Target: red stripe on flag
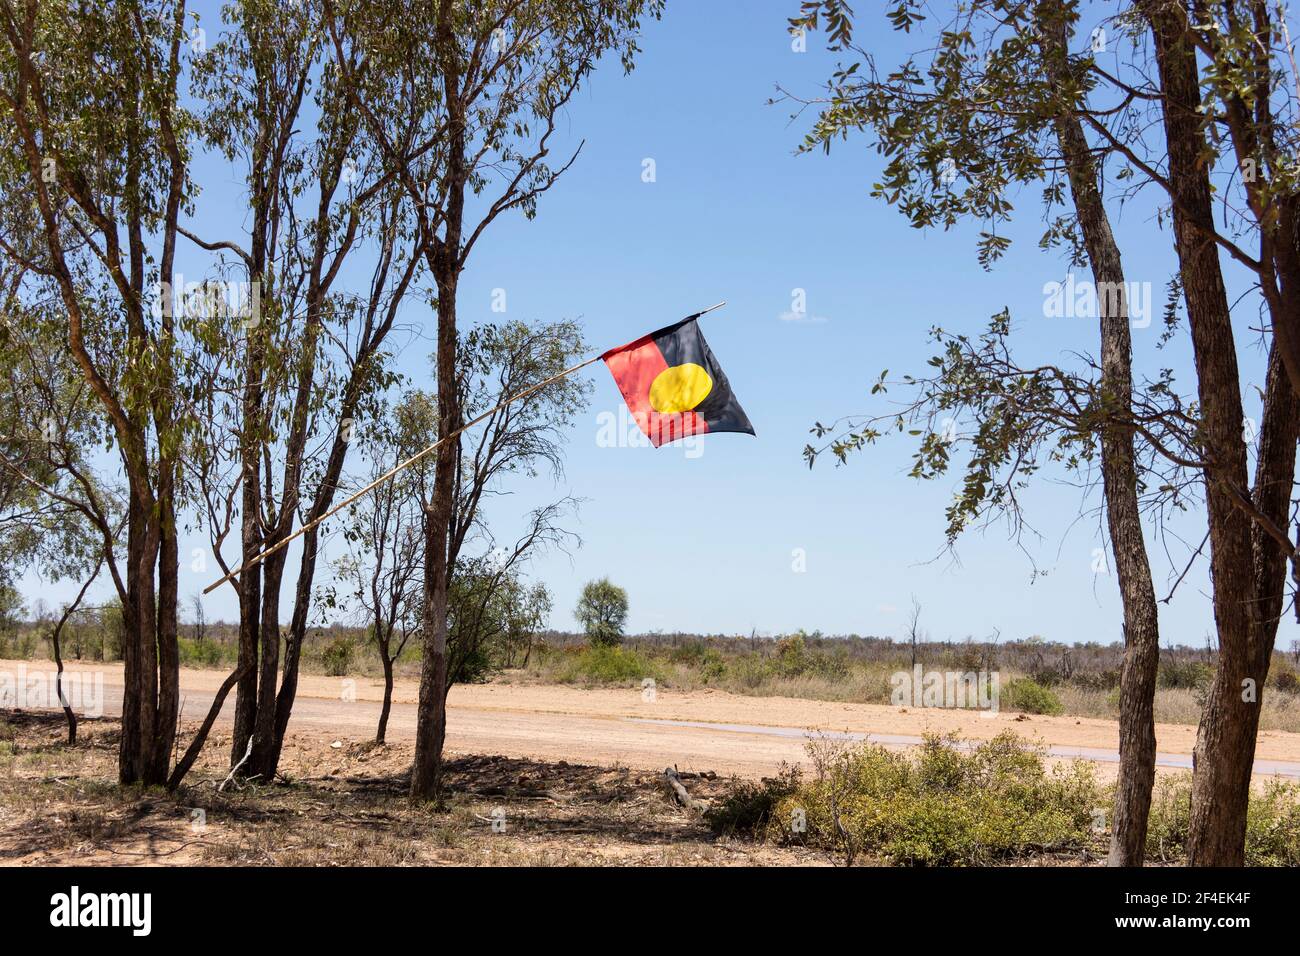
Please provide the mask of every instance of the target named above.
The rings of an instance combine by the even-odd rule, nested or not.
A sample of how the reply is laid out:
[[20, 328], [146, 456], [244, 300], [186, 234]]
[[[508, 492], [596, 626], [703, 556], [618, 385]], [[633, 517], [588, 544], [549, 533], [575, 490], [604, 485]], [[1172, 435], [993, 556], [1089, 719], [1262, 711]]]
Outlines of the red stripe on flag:
[[703, 417], [694, 412], [662, 414], [654, 410], [649, 401], [650, 388], [656, 377], [668, 368], [665, 358], [651, 335], [646, 336], [618, 349], [606, 353], [603, 357], [637, 425], [656, 447], [678, 439], [707, 432], [707, 423]]

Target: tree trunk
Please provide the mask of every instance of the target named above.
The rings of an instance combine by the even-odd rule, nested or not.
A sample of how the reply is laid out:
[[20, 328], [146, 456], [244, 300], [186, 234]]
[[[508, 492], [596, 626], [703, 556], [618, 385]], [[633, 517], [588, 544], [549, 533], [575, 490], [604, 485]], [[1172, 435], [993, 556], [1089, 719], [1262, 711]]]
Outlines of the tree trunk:
[[175, 742], [180, 702], [178, 627], [179, 552], [174, 510], [173, 479], [175, 463], [164, 458], [158, 463], [162, 478], [160, 482], [159, 507], [161, 512], [159, 527], [157, 660], [158, 674], [157, 707], [149, 783], [166, 784]]
[[[295, 602], [285, 646], [285, 655], [279, 690], [275, 702], [275, 724], [269, 763], [272, 774], [276, 771], [296, 694], [302, 648], [311, 606], [311, 591], [316, 561], [319, 529], [314, 527], [303, 535], [303, 552], [295, 590]], [[317, 517], [314, 510], [308, 517], [309, 521]], [[336, 478], [329, 478], [330, 487], [336, 482]]]
[[386, 730], [391, 708], [394, 679], [393, 661], [389, 657], [386, 649], [382, 652], [384, 679], [384, 696], [375, 739], [377, 744], [384, 744], [386, 740]]
[[[1156, 757], [1156, 743], [1153, 707], [1159, 656], [1158, 611], [1141, 522], [1132, 428], [1108, 420], [1101, 435], [1101, 464], [1108, 530], [1123, 610], [1125, 651], [1121, 674], [1119, 732], [1120, 767], [1116, 786], [1108, 864], [1112, 866], [1140, 866], [1143, 861]], [[1101, 296], [1101, 394], [1109, 414], [1125, 420], [1131, 416], [1131, 337], [1120, 254], [1096, 187], [1095, 172], [1088, 161], [1089, 177], [1074, 189], [1095, 283], [1102, 289], [1120, 290], [1115, 294]], [[1081, 138], [1077, 121], [1070, 121]]]
[[[447, 651], [448, 553], [459, 443], [458, 437], [441, 444], [436, 455], [432, 501], [425, 504], [424, 539], [424, 604], [422, 633], [423, 651], [414, 758], [411, 779], [411, 799], [418, 801], [441, 799], [442, 754], [446, 728]], [[460, 426], [457, 360], [456, 294], [462, 265], [461, 250], [465, 184], [468, 180], [466, 122], [460, 88], [459, 51], [449, 2], [442, 0], [435, 39], [443, 71], [443, 93], [447, 111], [447, 193], [442, 240], [433, 237], [424, 252], [438, 288], [436, 365], [440, 438], [452, 435]]]
[[276, 742], [277, 688], [279, 675], [280, 655], [279, 601], [288, 549], [282, 549], [264, 560], [262, 571], [262, 607], [261, 611], [258, 690], [253, 735], [253, 748], [247, 767], [248, 776], [255, 776], [265, 783], [270, 782], [277, 772], [278, 750]]
[[1188, 860], [1194, 866], [1242, 866], [1244, 859], [1245, 829], [1262, 679], [1254, 699], [1244, 700], [1243, 681], [1256, 677], [1252, 651], [1262, 641], [1261, 610], [1257, 604], [1251, 520], [1233, 499], [1247, 487], [1240, 380], [1229, 308], [1215, 240], [1212, 202], [1204, 156], [1206, 147], [1196, 55], [1184, 33], [1185, 11], [1151, 0], [1143, 5], [1152, 26], [1161, 83], [1175, 238], [1193, 345], [1201, 413], [1214, 608], [1219, 641], [1219, 663], [1200, 722], [1194, 756], [1194, 774]]
[[137, 752], [135, 762], [138, 772], [138, 781], [146, 785], [165, 783], [165, 769], [160, 775], [156, 757], [155, 740], [159, 730], [158, 721], [158, 595], [155, 576], [160, 549], [160, 525], [157, 516], [147, 516], [145, 520], [144, 546], [141, 551], [136, 608], [138, 626], [137, 669], [133, 686], [139, 701], [139, 733], [133, 744]]
[[72, 746], [76, 745], [77, 725], [77, 718], [67, 699], [63, 683], [64, 667], [61, 651], [61, 630], [67, 618], [66, 613], [61, 620], [56, 624], [51, 637], [52, 648], [56, 665], [56, 684], [59, 701], [68, 724], [68, 732], [67, 745]]
[[[272, 775], [276, 771], [296, 695], [301, 653], [311, 609], [312, 588], [318, 555], [319, 527], [314, 527], [302, 536], [302, 552], [295, 589], [294, 606], [288, 632], [285, 640], [284, 661], [279, 690], [275, 702], [275, 726], [272, 749], [269, 760], [269, 768]], [[336, 439], [315, 503], [307, 516], [308, 523], [326, 512], [331, 505], [342, 469], [347, 443]], [[350, 415], [352, 406], [344, 406]]]
[[[422, 626], [423, 653], [411, 795], [414, 800], [440, 800], [442, 755], [446, 726], [445, 694], [448, 676], [447, 635], [448, 539], [452, 510], [458, 438], [442, 444], [437, 451], [432, 501], [425, 506], [424, 535], [424, 608]], [[454, 267], [445, 269], [439, 276], [437, 369], [439, 409], [439, 436], [450, 435], [460, 427], [456, 375], [456, 354], [457, 344], [455, 296], [457, 275]], [[458, 250], [458, 238], [453, 250]]]
[[179, 760], [168, 779], [167, 788], [171, 792], [177, 789], [198, 757], [219, 714], [229, 693], [242, 675], [238, 668], [226, 677], [216, 694], [207, 714], [183, 756]]
[[[1098, 173], [1079, 119], [1071, 113], [1058, 116], [1054, 125], [1069, 174], [1072, 195], [1098, 294], [1101, 344], [1101, 400], [1107, 415], [1100, 438], [1102, 472], [1108, 529], [1123, 609], [1125, 652], [1121, 675], [1119, 737], [1120, 765], [1114, 800], [1109, 866], [1138, 866], [1142, 865], [1155, 769], [1156, 747], [1153, 706], [1159, 654], [1158, 612], [1141, 523], [1132, 428], [1122, 423], [1131, 418], [1132, 372], [1131, 336], [1121, 257], [1098, 186]], [[1063, 80], [1067, 69], [1068, 25], [1061, 3], [1045, 5], [1043, 46], [1048, 74]]]
[[[238, 579], [240, 625], [237, 669], [241, 674], [236, 686], [236, 700], [230, 760], [232, 769], [244, 760], [250, 740], [256, 732], [259, 680], [263, 565], [250, 563], [268, 544], [262, 527], [261, 454], [266, 432], [263, 387], [267, 347], [267, 333], [260, 315], [244, 325], [247, 354], [240, 408], [241, 522], [241, 560], [244, 567]], [[258, 282], [267, 303], [273, 299], [266, 267], [266, 236], [269, 205], [264, 188], [256, 188], [253, 195], [254, 222], [249, 270], [249, 282]], [[265, 154], [259, 150], [254, 165], [257, 171], [253, 181], [263, 183]]]
[[[245, 757], [249, 740], [253, 735], [256, 716], [258, 676], [259, 616], [261, 604], [261, 566], [248, 564], [261, 550], [261, 535], [259, 527], [260, 495], [258, 484], [260, 471], [255, 447], [244, 450], [242, 465], [243, 469], [241, 511], [241, 559], [245, 567], [238, 577], [239, 624], [237, 668], [241, 674], [236, 687], [236, 700], [230, 761], [232, 768]], [[245, 409], [244, 420], [247, 428], [249, 420]]]
[[139, 667], [140, 625], [138, 612], [142, 553], [144, 544], [143, 511], [139, 503], [132, 479], [128, 494], [127, 559], [126, 564], [127, 586], [127, 599], [122, 606], [122, 623], [123, 699], [119, 751], [119, 783], [129, 784], [139, 780], [143, 769], [138, 762], [141, 734], [141, 700], [137, 692]]

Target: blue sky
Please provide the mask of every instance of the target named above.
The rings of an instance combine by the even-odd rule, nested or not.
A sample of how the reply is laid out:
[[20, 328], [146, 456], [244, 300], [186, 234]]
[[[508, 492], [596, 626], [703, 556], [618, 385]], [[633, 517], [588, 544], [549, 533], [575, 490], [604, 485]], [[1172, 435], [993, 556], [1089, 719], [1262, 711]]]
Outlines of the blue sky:
[[[584, 539], [579, 551], [536, 559], [530, 569], [555, 595], [554, 628], [573, 628], [572, 606], [584, 581], [606, 575], [629, 592], [631, 630], [777, 634], [797, 629], [900, 636], [913, 594], [924, 605], [922, 624], [934, 639], [1000, 636], [1110, 642], [1120, 639], [1120, 608], [1113, 576], [1094, 573], [1100, 495], [1087, 498], [1047, 470], [1024, 497], [1028, 518], [1042, 538], [1025, 537], [1028, 555], [999, 528], [965, 537], [954, 555], [943, 554], [944, 513], [957, 480], [922, 483], [907, 477], [913, 440], [893, 437], [838, 468], [827, 460], [810, 471], [801, 456], [812, 422], [855, 412], [889, 410], [888, 398], [867, 396], [875, 376], [923, 371], [931, 325], [976, 333], [994, 312], [1010, 307], [1023, 360], [1059, 360], [1066, 351], [1097, 352], [1095, 320], [1043, 317], [1043, 286], [1070, 271], [1059, 256], [1036, 249], [1041, 226], [1036, 192], [1023, 196], [1012, 252], [989, 274], [975, 260], [975, 227], [947, 232], [915, 232], [898, 213], [868, 195], [880, 164], [865, 139], [839, 145], [830, 156], [793, 154], [811, 117], [791, 121], [789, 106], [767, 104], [777, 85], [814, 95], [833, 62], [813, 36], [807, 53], [794, 53], [784, 23], [798, 5], [791, 0], [671, 2], [662, 21], [646, 25], [638, 67], [629, 77], [609, 62], [571, 105], [561, 132], [570, 146], [587, 141], [575, 166], [541, 202], [536, 220], [498, 219], [475, 249], [457, 303], [462, 324], [502, 318], [491, 311], [493, 289], [507, 290], [508, 317], [535, 320], [580, 319], [595, 351], [622, 343], [723, 298], [728, 306], [701, 323], [758, 435], [713, 435], [698, 449], [599, 446], [599, 417], [622, 404], [613, 382], [600, 364], [583, 371], [595, 381], [592, 407], [571, 430], [564, 478], [521, 481], [489, 506], [493, 526], [506, 535], [528, 508], [566, 493], [586, 500], [573, 527]], [[1154, 284], [1157, 311], [1175, 259], [1149, 205], [1112, 210], [1130, 279]], [[1162, 643], [1201, 644], [1213, 627], [1205, 561], [1200, 561], [1162, 612]], [[1173, 367], [1186, 387], [1192, 382], [1185, 334], [1159, 351], [1159, 316], [1150, 328], [1133, 330], [1138, 371]], [[894, 35], [873, 4], [861, 4], [861, 38], [889, 65], [923, 41]], [[1160, 598], [1188, 558], [1189, 547], [1170, 537], [1169, 558], [1152, 533], [1148, 538]], [[428, 340], [414, 339], [398, 360], [418, 384], [429, 385]], [[1244, 330], [1238, 345], [1247, 378], [1258, 381], [1262, 357]], [[208, 216], [244, 200], [234, 173], [229, 193], [204, 198]], [[209, 617], [234, 618], [233, 594], [227, 590], [205, 599]], [[1198, 513], [1173, 528], [1195, 547], [1205, 530]], [[805, 290], [809, 320], [784, 321], [795, 289]], [[183, 570], [182, 594], [199, 590], [216, 574]], [[1250, 298], [1238, 307], [1241, 330], [1256, 313]], [[405, 321], [433, 324], [413, 301]], [[1296, 637], [1296, 625], [1283, 621], [1279, 647]], [[70, 589], [60, 583], [41, 592], [53, 602]], [[643, 182], [644, 160], [654, 160], [655, 182]], [[793, 569], [800, 548], [807, 570]], [[183, 556], [205, 541], [184, 542]]]

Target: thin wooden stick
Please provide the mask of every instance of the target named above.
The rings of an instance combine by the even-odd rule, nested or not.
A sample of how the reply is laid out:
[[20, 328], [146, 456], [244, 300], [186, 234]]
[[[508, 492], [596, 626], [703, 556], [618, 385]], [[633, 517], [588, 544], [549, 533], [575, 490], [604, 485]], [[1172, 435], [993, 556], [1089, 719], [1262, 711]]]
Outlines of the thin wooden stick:
[[[317, 518], [305, 524], [295, 532], [226, 574], [203, 590], [204, 595], [210, 593], [245, 570], [252, 567], [350, 505], [372, 490], [437, 449], [444, 442], [456, 437], [485, 420], [503, 407], [524, 398], [557, 381], [601, 359], [603, 353], [591, 357], [556, 374], [506, 399], [466, 424], [403, 461], [375, 480]], [[723, 301], [691, 315], [680, 321], [688, 321], [726, 305]]]

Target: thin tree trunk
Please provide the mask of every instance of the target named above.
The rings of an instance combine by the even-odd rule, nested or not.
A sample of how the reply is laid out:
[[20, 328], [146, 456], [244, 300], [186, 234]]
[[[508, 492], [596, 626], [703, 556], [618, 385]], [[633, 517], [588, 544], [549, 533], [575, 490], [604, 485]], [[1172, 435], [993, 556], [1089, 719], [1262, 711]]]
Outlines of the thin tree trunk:
[[1262, 679], [1253, 700], [1244, 699], [1243, 682], [1256, 676], [1252, 650], [1261, 643], [1261, 613], [1256, 598], [1251, 520], [1233, 501], [1233, 492], [1246, 488], [1246, 456], [1239, 374], [1229, 308], [1216, 244], [1211, 236], [1214, 225], [1208, 174], [1204, 164], [1205, 140], [1196, 54], [1184, 34], [1184, 11], [1150, 0], [1143, 6], [1152, 25], [1161, 82], [1169, 177], [1172, 189], [1174, 231], [1196, 365], [1206, 466], [1205, 477], [1214, 607], [1219, 640], [1219, 662], [1201, 718], [1194, 755], [1194, 776], [1188, 854], [1189, 866], [1239, 866], [1243, 864], [1246, 820]]
[[51, 642], [56, 665], [56, 687], [60, 704], [64, 711], [68, 726], [68, 746], [76, 745], [77, 729], [77, 718], [67, 699], [63, 683], [64, 669], [61, 648], [61, 635], [63, 628], [79, 606], [91, 584], [97, 578], [105, 560], [105, 556], [101, 556], [92, 572], [87, 578], [75, 599], [64, 610], [52, 631]]
[[175, 464], [163, 458], [158, 466], [165, 474], [160, 487], [159, 506], [162, 513], [159, 524], [159, 537], [157, 660], [158, 673], [157, 712], [152, 747], [150, 784], [163, 784], [167, 780], [176, 734], [180, 699], [179, 676], [178, 617], [179, 601], [179, 553], [175, 519], [172, 480]]
[[[311, 604], [311, 590], [316, 562], [319, 529], [313, 528], [303, 535], [303, 552], [295, 590], [295, 601], [285, 648], [285, 655], [279, 690], [275, 704], [275, 729], [270, 760], [272, 772], [277, 768], [296, 695], [301, 655]], [[315, 518], [318, 512], [313, 510], [307, 520]]]
[[[230, 760], [231, 768], [240, 764], [248, 752], [249, 741], [256, 732], [259, 681], [263, 564], [249, 564], [269, 544], [262, 528], [261, 455], [265, 434], [263, 382], [268, 333], [259, 314], [255, 322], [245, 325], [247, 357], [240, 407], [241, 523], [241, 560], [244, 568], [238, 579], [240, 625], [237, 669], [241, 674], [236, 689], [236, 701]], [[272, 289], [267, 281], [266, 258], [268, 207], [265, 185], [265, 148], [260, 142], [254, 157], [253, 181], [261, 186], [253, 191], [254, 222], [249, 267], [249, 281], [261, 283], [263, 301], [272, 302]], [[267, 113], [258, 112], [265, 120]]]
[[122, 624], [123, 700], [119, 747], [119, 783], [129, 784], [139, 781], [142, 769], [138, 761], [142, 702], [138, 694], [139, 648], [141, 641], [139, 607], [140, 578], [144, 538], [143, 513], [133, 486], [128, 493], [127, 562], [126, 560], [127, 598], [122, 607]]
[[56, 665], [56, 685], [59, 701], [68, 724], [68, 733], [67, 742], [68, 746], [76, 745], [77, 727], [77, 718], [67, 699], [63, 684], [64, 666], [61, 653], [60, 642], [60, 631], [64, 621], [60, 621], [56, 626], [52, 635], [52, 647]]
[[[237, 668], [241, 675], [237, 685], [230, 763], [232, 767], [239, 763], [247, 752], [248, 741], [253, 736], [257, 702], [259, 630], [261, 599], [261, 566], [248, 564], [262, 549], [259, 525], [260, 495], [258, 486], [260, 471], [255, 447], [245, 449], [242, 456], [241, 557], [244, 567], [238, 578], [239, 624]], [[244, 417], [245, 427], [250, 427], [248, 415], [246, 398]]]
[[[1120, 699], [1120, 768], [1115, 792], [1109, 866], [1140, 866], [1143, 857], [1155, 767], [1155, 742], [1153, 703], [1158, 657], [1158, 616], [1138, 504], [1132, 428], [1108, 420], [1101, 435], [1101, 467], [1109, 533], [1123, 609], [1125, 646]], [[1079, 121], [1073, 115], [1058, 117], [1055, 125], [1068, 170], [1078, 219], [1099, 296], [1102, 369], [1101, 398], [1109, 414], [1123, 420], [1131, 414], [1131, 339], [1121, 257], [1097, 184], [1097, 172]], [[1066, 25], [1062, 18], [1056, 26], [1054, 47], [1046, 51], [1050, 72], [1063, 72]]]
[[157, 729], [158, 707], [157, 634], [157, 594], [154, 575], [157, 563], [158, 543], [156, 521], [150, 520], [141, 557], [140, 586], [137, 593], [136, 610], [138, 625], [138, 643], [135, 649], [136, 659], [135, 678], [131, 685], [139, 703], [138, 733], [132, 743], [136, 753], [137, 780], [147, 785], [157, 783], [157, 767], [154, 761], [154, 740]]
[[[1124, 616], [1125, 652], [1121, 674], [1119, 732], [1120, 766], [1115, 794], [1109, 866], [1140, 866], [1143, 861], [1156, 758], [1154, 703], [1159, 655], [1158, 611], [1141, 522], [1132, 428], [1111, 422], [1105, 424], [1101, 437], [1101, 466], [1108, 528]], [[1120, 291], [1101, 297], [1101, 393], [1110, 414], [1124, 420], [1131, 416], [1131, 338], [1120, 253], [1097, 190], [1095, 172], [1088, 161], [1079, 167], [1085, 177], [1073, 188], [1095, 282], [1099, 288]], [[1083, 134], [1076, 121], [1068, 121], [1081, 139]]]
[[[442, 752], [446, 729], [445, 693], [448, 675], [447, 639], [448, 539], [454, 489], [457, 440], [444, 443], [436, 455], [433, 500], [425, 507], [424, 534], [424, 615], [422, 625], [423, 656], [417, 717], [416, 742], [410, 796], [416, 800], [440, 800], [441, 792]], [[460, 425], [455, 375], [457, 341], [455, 303], [456, 276], [452, 274], [450, 283], [440, 279], [438, 305], [438, 347], [437, 352], [440, 435], [452, 434]]]
[[[436, 455], [432, 502], [426, 504], [424, 527], [424, 612], [422, 632], [423, 652], [414, 759], [411, 778], [411, 798], [416, 801], [441, 800], [442, 754], [446, 730], [447, 649], [448, 551], [460, 438], [442, 443]], [[466, 122], [460, 89], [459, 56], [449, 0], [442, 0], [438, 19], [436, 43], [443, 66], [443, 90], [448, 116], [448, 180], [443, 239], [432, 238], [424, 251], [438, 288], [436, 365], [440, 436], [449, 436], [460, 427], [457, 363], [456, 293], [462, 264], [461, 249], [465, 185], [468, 178], [467, 164]]]
[[393, 662], [389, 657], [387, 647], [380, 652], [383, 660], [384, 682], [384, 691], [383, 702], [377, 728], [376, 739], [376, 744], [384, 744], [386, 740], [386, 730], [390, 714], [394, 681], [394, 673]]
[[258, 776], [264, 782], [269, 782], [276, 774], [278, 759], [276, 740], [276, 704], [280, 659], [279, 602], [287, 551], [283, 549], [265, 559], [262, 574], [262, 616], [260, 626], [259, 670], [257, 703], [253, 735], [253, 748], [247, 767], [248, 776]]
[[[1055, 127], [1070, 179], [1072, 195], [1098, 294], [1101, 344], [1101, 398], [1108, 416], [1100, 437], [1102, 474], [1108, 529], [1123, 609], [1125, 646], [1120, 695], [1120, 765], [1114, 800], [1109, 866], [1142, 865], [1155, 769], [1156, 746], [1153, 706], [1159, 654], [1158, 612], [1141, 523], [1132, 428], [1123, 424], [1132, 414], [1132, 352], [1125, 280], [1120, 254], [1098, 186], [1098, 173], [1079, 119], [1071, 113], [1056, 117]], [[1056, 2], [1043, 5], [1043, 47], [1048, 72], [1061, 89], [1066, 78], [1069, 27], [1063, 5]]]
[[188, 747], [168, 778], [167, 789], [172, 792], [177, 789], [199, 755], [230, 691], [242, 677], [241, 664], [224, 680], [215, 697], [205, 718]]

